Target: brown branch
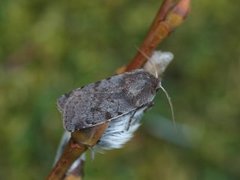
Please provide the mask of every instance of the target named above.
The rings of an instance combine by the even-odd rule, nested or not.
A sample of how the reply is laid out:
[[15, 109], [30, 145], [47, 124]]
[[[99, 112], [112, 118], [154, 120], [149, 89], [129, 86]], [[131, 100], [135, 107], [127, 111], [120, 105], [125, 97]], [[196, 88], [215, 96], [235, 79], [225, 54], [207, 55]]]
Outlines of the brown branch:
[[[49, 180], [60, 180], [64, 178], [68, 170], [75, 160], [79, 157], [90, 147], [94, 146], [100, 138], [108, 126], [108, 122], [91, 128], [84, 129], [80, 131], [76, 131], [72, 133], [71, 132], [71, 137], [68, 143], [65, 148], [63, 153], [51, 171], [47, 178]], [[77, 177], [78, 176], [74, 176], [73, 178]]]
[[172, 0], [165, 0], [159, 10], [151, 26], [149, 31], [144, 40], [137, 53], [133, 59], [127, 66], [126, 68], [121, 70], [121, 72], [135, 70], [133, 69], [141, 68], [146, 62], [147, 60], [145, 56], [150, 57], [153, 51], [171, 32], [183, 22], [189, 11], [190, 1], [191, 0], [181, 0], [177, 2]]
[[79, 144], [71, 138], [68, 143], [64, 151], [59, 160], [54, 167], [51, 172], [47, 179], [52, 180], [58, 180], [62, 179], [69, 168], [72, 164], [79, 156], [81, 154], [85, 151], [86, 151], [87, 147], [86, 145], [81, 145]]
[[[129, 71], [140, 68], [145, 64], [147, 60], [145, 56], [150, 57], [154, 49], [177, 27], [183, 22], [189, 11], [190, 1], [192, 0], [181, 0], [177, 1], [173, 0], [164, 0], [144, 40], [137, 53], [131, 62], [125, 67], [120, 69], [117, 73], [121, 73]], [[104, 124], [90, 129], [86, 131], [80, 131], [72, 133], [71, 138], [62, 155], [57, 163], [50, 173], [48, 177], [49, 180], [56, 180], [63, 179], [65, 175], [66, 175], [65, 180], [78, 180], [82, 179], [82, 173], [76, 173], [76, 170], [83, 169], [83, 165], [80, 160], [78, 166], [67, 174], [66, 173], [72, 164], [81, 154], [87, 150], [89, 146], [94, 146], [100, 138], [103, 133], [109, 124]]]

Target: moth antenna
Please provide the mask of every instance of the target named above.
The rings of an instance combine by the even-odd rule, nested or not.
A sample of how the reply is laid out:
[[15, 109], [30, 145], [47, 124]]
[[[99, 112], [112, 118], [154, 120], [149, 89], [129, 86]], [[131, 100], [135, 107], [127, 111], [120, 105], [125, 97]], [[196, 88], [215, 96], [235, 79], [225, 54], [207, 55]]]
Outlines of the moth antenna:
[[148, 61], [153, 67], [155, 72], [155, 76], [157, 79], [158, 77], [159, 79], [158, 74], [156, 67], [150, 60], [151, 58], [147, 55], [141, 50], [137, 47], [136, 46], [137, 51], [139, 51]]
[[168, 93], [164, 87], [162, 85], [160, 81], [159, 86], [162, 90], [166, 96], [168, 100], [169, 105], [171, 110], [171, 114], [173, 122], [173, 125], [176, 130], [176, 126], [175, 115], [173, 105], [170, 97]]

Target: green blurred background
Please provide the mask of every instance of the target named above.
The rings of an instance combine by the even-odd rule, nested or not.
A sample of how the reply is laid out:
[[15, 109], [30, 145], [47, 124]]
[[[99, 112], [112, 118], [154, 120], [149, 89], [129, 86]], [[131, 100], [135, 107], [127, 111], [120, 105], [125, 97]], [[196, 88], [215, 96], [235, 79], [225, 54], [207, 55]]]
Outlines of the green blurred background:
[[[56, 149], [63, 130], [60, 115], [56, 108], [56, 99], [62, 94], [72, 89], [104, 78], [112, 75], [116, 69], [125, 64], [133, 57], [162, 1], [152, 0], [116, 0], [88, 1], [72, 0], [68, 1], [28, 0], [2, 0], [0, 4], [0, 143], [0, 179], [6, 179], [13, 180], [44, 179], [52, 165]], [[240, 38], [239, 13], [240, 1], [216, 0], [192, 1], [191, 12], [186, 22], [160, 45], [159, 49], [171, 51], [175, 54], [175, 60], [168, 68], [162, 83], [171, 95], [176, 115], [177, 131], [173, 128], [169, 107], [165, 96], [161, 93], [157, 96], [154, 108], [145, 115], [141, 128], [134, 137], [123, 149], [110, 151], [103, 154], [97, 154], [94, 160], [88, 158], [85, 168], [85, 179], [116, 180], [128, 179], [135, 180], [225, 180], [240, 179]]]

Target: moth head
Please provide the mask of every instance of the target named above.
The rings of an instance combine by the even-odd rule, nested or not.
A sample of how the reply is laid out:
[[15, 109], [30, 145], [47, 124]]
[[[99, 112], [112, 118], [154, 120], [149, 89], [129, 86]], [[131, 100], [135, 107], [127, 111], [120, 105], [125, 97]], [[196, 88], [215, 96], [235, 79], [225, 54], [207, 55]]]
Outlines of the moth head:
[[[170, 52], [154, 51], [151, 57], [147, 59], [149, 60], [147, 62], [144, 66], [144, 69], [148, 72], [153, 75], [157, 78], [161, 77], [164, 72], [165, 71], [167, 67], [173, 59], [174, 57], [174, 55]], [[160, 80], [159, 79], [159, 83], [157, 88], [162, 90], [166, 96], [168, 100], [169, 106], [170, 104], [171, 113], [174, 125], [175, 127], [175, 118], [173, 106], [171, 99], [168, 93], [162, 85]]]

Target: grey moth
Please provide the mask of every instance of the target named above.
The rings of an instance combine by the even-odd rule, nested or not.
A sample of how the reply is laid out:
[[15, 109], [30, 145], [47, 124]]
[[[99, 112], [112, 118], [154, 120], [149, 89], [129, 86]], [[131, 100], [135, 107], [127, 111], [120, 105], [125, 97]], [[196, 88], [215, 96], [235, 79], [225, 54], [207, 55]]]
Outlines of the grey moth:
[[63, 119], [63, 124], [66, 132], [63, 138], [62, 147], [70, 137], [70, 133], [79, 130], [92, 127], [108, 121], [109, 125], [98, 142], [92, 149], [105, 150], [119, 148], [128, 141], [130, 140], [134, 133], [140, 125], [140, 120], [145, 110], [149, 108], [153, 103], [154, 98], [161, 84], [161, 79], [159, 78], [173, 58], [172, 54], [168, 52], [155, 51], [143, 68], [110, 77], [106, 79], [93, 83], [87, 85], [83, 87], [75, 89], [68, 93], [61, 96], [57, 102], [58, 107]]

